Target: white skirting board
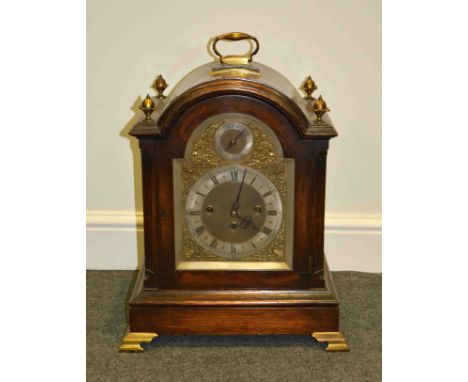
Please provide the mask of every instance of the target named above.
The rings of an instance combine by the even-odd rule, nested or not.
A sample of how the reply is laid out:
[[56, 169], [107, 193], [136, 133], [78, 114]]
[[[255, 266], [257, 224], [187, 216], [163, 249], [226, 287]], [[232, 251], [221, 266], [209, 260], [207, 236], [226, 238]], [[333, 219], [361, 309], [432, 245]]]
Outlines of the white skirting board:
[[[134, 270], [140, 267], [143, 257], [143, 237], [142, 214], [129, 211], [94, 211], [87, 211], [87, 269], [94, 270]], [[381, 272], [381, 217], [377, 215], [328, 215], [326, 219], [325, 242], [325, 251], [328, 263], [332, 271], [347, 270], [366, 272]]]

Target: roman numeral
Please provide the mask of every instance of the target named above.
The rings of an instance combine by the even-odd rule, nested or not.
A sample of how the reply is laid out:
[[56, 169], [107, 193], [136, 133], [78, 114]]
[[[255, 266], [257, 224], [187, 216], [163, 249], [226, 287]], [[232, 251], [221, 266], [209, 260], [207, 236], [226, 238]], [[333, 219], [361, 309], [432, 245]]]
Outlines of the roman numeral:
[[264, 226], [261, 231], [268, 236], [269, 235], [271, 234], [272, 230], [267, 227]]
[[206, 197], [206, 195], [197, 191], [196, 194], [197, 194], [203, 197]]
[[255, 177], [251, 180], [249, 184], [252, 185], [256, 179], [257, 175], [255, 175]]
[[188, 214], [192, 216], [196, 216], [201, 215], [201, 211], [189, 211]]
[[274, 191], [269, 191], [262, 195], [263, 198], [265, 198], [272, 194], [273, 192]]
[[231, 178], [233, 181], [237, 181], [238, 179], [238, 174], [237, 170], [232, 171], [230, 172], [231, 174]]
[[218, 184], [219, 184], [218, 180], [217, 180], [216, 176], [212, 175], [211, 177], [210, 175], [210, 179], [214, 182], [213, 183], [217, 185]]
[[218, 242], [217, 239], [214, 238], [211, 242], [210, 245], [211, 248], [215, 249], [217, 245]]
[[200, 226], [196, 228], [195, 231], [198, 235], [200, 235], [205, 231], [205, 227], [204, 226]]
[[231, 243], [231, 253], [234, 254], [236, 253], [236, 246], [235, 245]]
[[253, 242], [250, 242], [250, 243], [253, 247], [254, 248], [256, 249], [257, 248]]
[[270, 216], [275, 216], [277, 215], [277, 211], [275, 210], [269, 210], [268, 212], [267, 210], [267, 215]]

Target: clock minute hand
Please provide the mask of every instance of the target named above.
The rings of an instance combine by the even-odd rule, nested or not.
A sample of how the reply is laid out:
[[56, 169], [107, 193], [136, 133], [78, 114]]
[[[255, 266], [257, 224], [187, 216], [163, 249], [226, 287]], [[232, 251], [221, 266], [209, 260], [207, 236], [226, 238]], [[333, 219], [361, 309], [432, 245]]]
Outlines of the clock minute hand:
[[231, 214], [235, 215], [235, 213], [239, 208], [239, 202], [241, 193], [245, 179], [247, 169], [243, 171], [245, 172], [244, 173], [241, 184], [238, 191], [237, 196], [231, 208], [232, 208]]
[[246, 129], [245, 129], [241, 131], [242, 132], [238, 134], [235, 138], [230, 141], [228, 146], [224, 149], [227, 150], [236, 144], [238, 139], [240, 138], [240, 136], [246, 132]]

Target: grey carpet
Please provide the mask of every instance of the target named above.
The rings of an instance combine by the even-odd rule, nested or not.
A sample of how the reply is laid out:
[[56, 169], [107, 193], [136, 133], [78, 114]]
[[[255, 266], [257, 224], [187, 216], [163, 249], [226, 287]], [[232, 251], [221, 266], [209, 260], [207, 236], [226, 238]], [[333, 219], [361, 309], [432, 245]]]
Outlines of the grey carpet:
[[125, 302], [128, 298], [135, 279], [135, 271], [87, 271], [87, 381], [172, 381], [176, 382], [217, 381], [289, 381], [381, 381], [381, 274], [371, 274], [355, 272], [334, 272], [333, 275], [342, 305], [342, 329], [351, 348], [350, 353], [327, 353], [311, 337], [303, 336], [161, 336], [151, 343], [143, 353], [118, 353], [118, 347], [126, 329]]

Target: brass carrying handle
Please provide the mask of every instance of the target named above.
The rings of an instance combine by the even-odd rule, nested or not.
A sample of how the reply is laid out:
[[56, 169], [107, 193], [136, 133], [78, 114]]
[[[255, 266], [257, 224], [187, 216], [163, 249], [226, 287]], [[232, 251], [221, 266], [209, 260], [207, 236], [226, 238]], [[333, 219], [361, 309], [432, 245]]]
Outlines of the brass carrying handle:
[[[258, 52], [259, 48], [259, 43], [256, 37], [250, 35], [245, 33], [239, 32], [232, 32], [216, 36], [213, 40], [212, 46], [213, 52], [219, 57], [221, 64], [240, 65], [248, 65], [252, 61], [252, 57]], [[252, 40], [256, 43], [256, 48], [251, 52], [244, 55], [230, 55], [224, 56], [217, 50], [216, 45], [220, 40], [238, 41], [243, 40]]]

